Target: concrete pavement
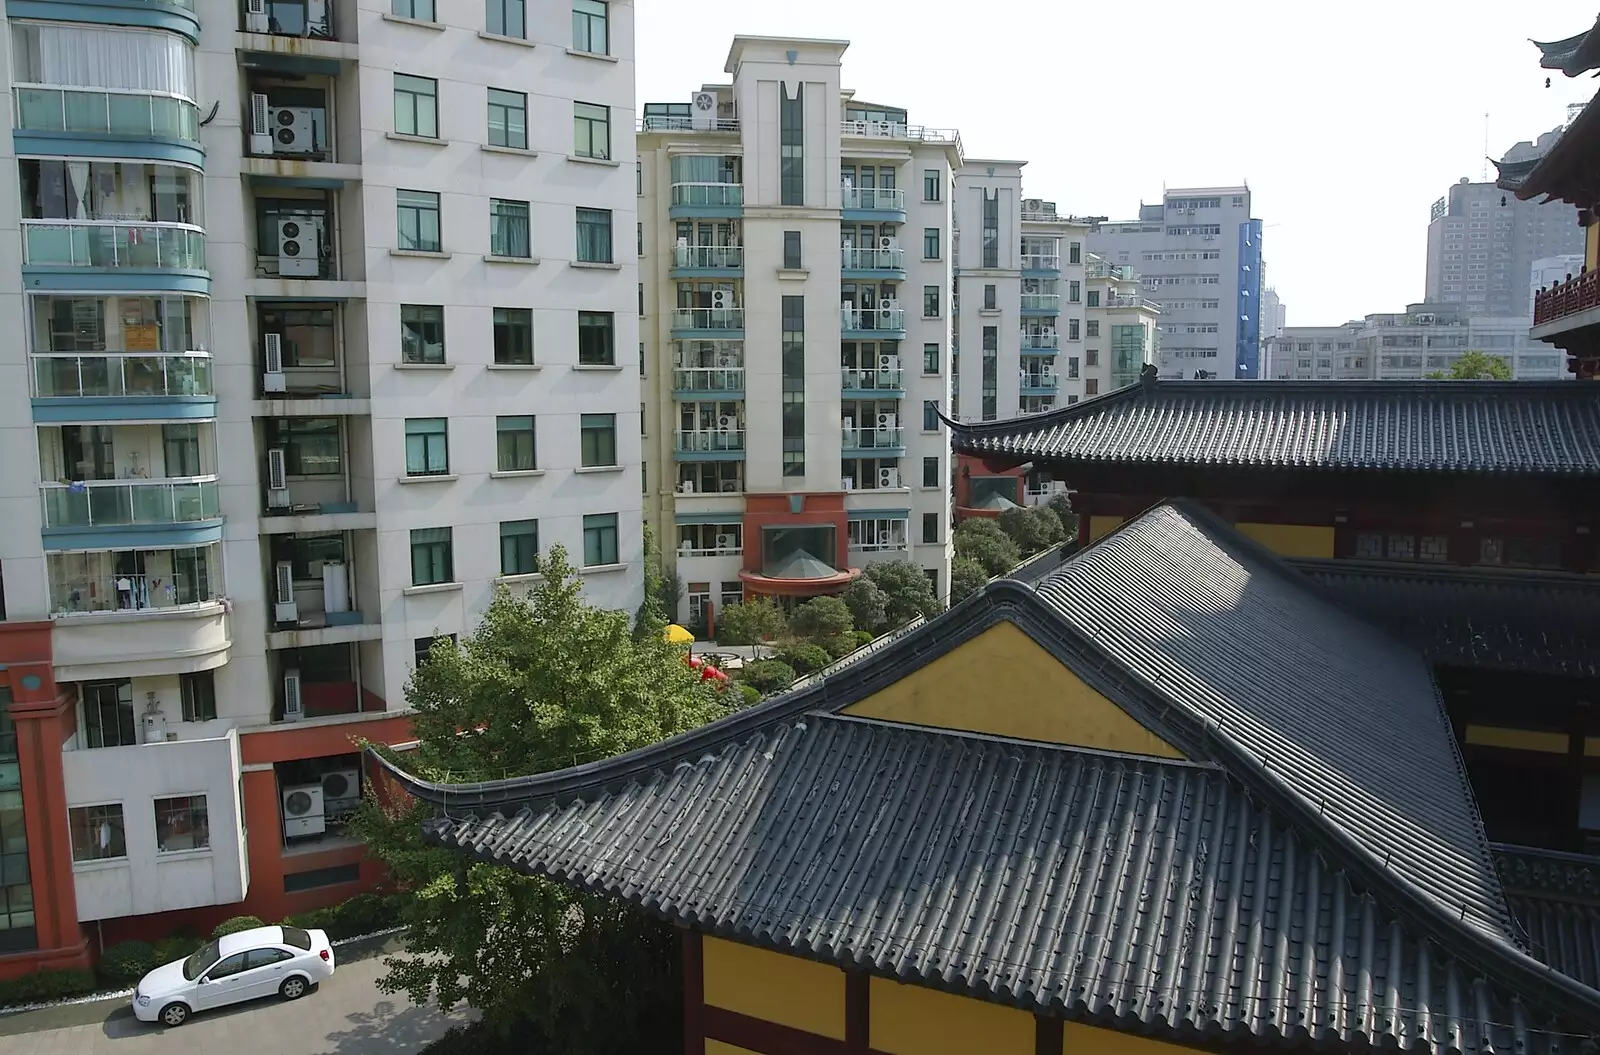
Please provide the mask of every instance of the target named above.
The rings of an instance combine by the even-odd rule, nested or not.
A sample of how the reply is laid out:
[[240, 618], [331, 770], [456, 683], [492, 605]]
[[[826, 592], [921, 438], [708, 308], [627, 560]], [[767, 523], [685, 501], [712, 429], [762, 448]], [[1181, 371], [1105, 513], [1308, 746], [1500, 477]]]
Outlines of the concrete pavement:
[[472, 1013], [463, 1006], [446, 1013], [433, 1006], [414, 1006], [403, 997], [380, 993], [375, 982], [384, 971], [381, 953], [394, 949], [393, 943], [369, 949], [350, 949], [332, 978], [296, 1002], [272, 998], [197, 1015], [176, 1031], [136, 1021], [125, 1000], [66, 1006], [0, 1017], [0, 1055], [167, 1055], [174, 1052], [204, 1051], [230, 1055], [414, 1055], [453, 1026], [471, 1021]]

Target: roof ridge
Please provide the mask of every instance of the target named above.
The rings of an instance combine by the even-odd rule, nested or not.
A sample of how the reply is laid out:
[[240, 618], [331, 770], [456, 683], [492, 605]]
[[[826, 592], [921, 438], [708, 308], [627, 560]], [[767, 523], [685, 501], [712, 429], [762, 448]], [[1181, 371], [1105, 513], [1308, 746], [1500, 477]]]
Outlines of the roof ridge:
[[829, 721], [870, 725], [924, 735], [945, 737], [991, 744], [1039, 750], [1049, 754], [1079, 755], [1118, 760], [1127, 760], [1186, 768], [1221, 771], [1222, 767], [1215, 763], [1184, 758], [1169, 758], [1132, 752], [1095, 748], [1051, 741], [1043, 741], [941, 726], [928, 726], [839, 712], [813, 711], [805, 715]]

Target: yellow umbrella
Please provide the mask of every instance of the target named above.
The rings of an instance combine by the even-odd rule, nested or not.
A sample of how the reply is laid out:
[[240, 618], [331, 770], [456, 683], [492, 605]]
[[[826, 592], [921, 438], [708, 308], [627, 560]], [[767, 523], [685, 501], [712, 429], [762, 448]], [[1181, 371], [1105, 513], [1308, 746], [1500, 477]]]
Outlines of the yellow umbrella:
[[687, 644], [695, 641], [695, 637], [690, 631], [678, 624], [669, 624], [665, 632], [665, 639], [671, 643], [680, 643]]

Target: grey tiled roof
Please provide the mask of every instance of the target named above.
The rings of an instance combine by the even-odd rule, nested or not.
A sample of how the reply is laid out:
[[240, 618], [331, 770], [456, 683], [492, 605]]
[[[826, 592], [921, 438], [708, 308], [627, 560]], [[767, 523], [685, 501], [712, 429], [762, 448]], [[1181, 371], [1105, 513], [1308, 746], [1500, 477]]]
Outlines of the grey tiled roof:
[[1600, 987], [1600, 857], [1496, 844], [1493, 849], [1497, 866], [1508, 892], [1508, 902], [1535, 956], [1545, 963], [1591, 987]]
[[1543, 159], [1543, 154], [1512, 161], [1490, 159], [1497, 169], [1496, 186], [1501, 189], [1515, 192], [1522, 187], [1527, 177]]
[[1600, 677], [1600, 581], [1592, 576], [1546, 572], [1446, 567], [1338, 560], [1297, 560], [1292, 562], [1348, 608], [1421, 651], [1434, 664], [1581, 677]]
[[1075, 463], [1149, 463], [1343, 470], [1356, 469], [1600, 475], [1600, 389], [1560, 382], [1160, 381], [1140, 384], [1043, 414], [984, 424], [952, 424], [953, 444], [959, 452]]
[[1570, 77], [1576, 77], [1591, 70], [1600, 68], [1600, 19], [1594, 26], [1582, 33], [1556, 42], [1532, 42], [1541, 52], [1540, 66], [1547, 69], [1558, 70]]

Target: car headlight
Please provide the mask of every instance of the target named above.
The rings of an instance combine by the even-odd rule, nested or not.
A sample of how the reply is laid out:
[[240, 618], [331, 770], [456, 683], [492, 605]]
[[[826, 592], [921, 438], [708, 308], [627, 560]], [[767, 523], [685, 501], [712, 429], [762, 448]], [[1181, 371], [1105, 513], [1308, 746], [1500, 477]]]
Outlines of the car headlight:
[[142, 1007], [147, 1006], [150, 1002], [150, 998], [148, 995], [136, 994], [135, 999], [137, 1004]]

